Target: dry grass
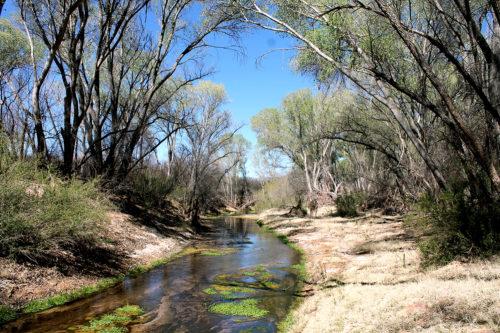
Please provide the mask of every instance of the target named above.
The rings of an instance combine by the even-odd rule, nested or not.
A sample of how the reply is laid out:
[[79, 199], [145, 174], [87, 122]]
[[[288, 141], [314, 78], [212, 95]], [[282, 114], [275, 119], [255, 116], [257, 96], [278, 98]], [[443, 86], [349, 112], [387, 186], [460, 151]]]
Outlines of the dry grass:
[[489, 260], [469, 263], [454, 262], [438, 269], [422, 270], [415, 241], [403, 228], [399, 219], [373, 214], [361, 218], [349, 219], [329, 216], [334, 209], [323, 209], [323, 215], [316, 219], [298, 218], [284, 218], [276, 211], [259, 216], [269, 228], [289, 236], [290, 240], [298, 244], [306, 253], [308, 271], [313, 292], [294, 312], [295, 323], [291, 332], [496, 332], [500, 330], [500, 261], [498, 257]]
[[488, 328], [494, 331], [499, 328], [499, 315], [500, 297], [498, 291], [499, 284], [488, 281], [479, 281], [474, 279], [445, 281], [433, 279], [427, 279], [421, 281], [395, 285], [376, 285], [370, 286], [350, 285], [326, 291], [321, 291], [306, 300], [296, 312], [297, 321], [291, 332], [452, 332], [470, 332], [474, 329]]

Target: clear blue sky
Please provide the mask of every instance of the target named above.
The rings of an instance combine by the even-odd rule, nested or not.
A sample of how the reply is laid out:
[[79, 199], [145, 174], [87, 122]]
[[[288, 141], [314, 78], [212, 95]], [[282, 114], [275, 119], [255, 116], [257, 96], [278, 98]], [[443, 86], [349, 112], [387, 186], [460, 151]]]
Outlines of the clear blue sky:
[[[239, 132], [255, 146], [256, 138], [250, 127], [250, 118], [265, 107], [277, 107], [284, 96], [298, 89], [315, 86], [312, 79], [299, 75], [292, 70], [289, 64], [293, 53], [289, 51], [276, 51], [266, 55], [263, 59], [256, 63], [261, 56], [272, 50], [293, 47], [293, 40], [262, 29], [257, 29], [243, 34], [238, 42], [243, 48], [245, 54], [241, 55], [229, 50], [219, 49], [210, 49], [207, 53], [207, 64], [213, 66], [216, 72], [207, 79], [224, 85], [228, 94], [229, 100], [227, 108], [232, 113], [235, 123], [243, 126]], [[13, 11], [13, 0], [7, 0], [2, 17], [8, 17]], [[248, 166], [250, 175], [256, 175], [252, 163], [252, 157], [250, 156]], [[215, 40], [215, 44], [224, 45], [227, 41], [221, 40]]]
[[[312, 79], [298, 74], [291, 69], [290, 62], [293, 53], [289, 51], [275, 51], [258, 61], [261, 56], [274, 49], [287, 48], [293, 46], [293, 40], [284, 38], [272, 32], [258, 29], [241, 37], [240, 43], [244, 48], [246, 54], [242, 57], [236, 55], [230, 51], [217, 49], [209, 52], [208, 61], [214, 64], [217, 71], [209, 80], [225, 85], [230, 101], [226, 108], [230, 110], [236, 123], [244, 125], [240, 132], [255, 146], [256, 138], [250, 126], [250, 118], [265, 107], [277, 107], [286, 95], [298, 89], [315, 86]], [[255, 171], [252, 164], [252, 157], [250, 156], [248, 166], [250, 175], [255, 176]]]

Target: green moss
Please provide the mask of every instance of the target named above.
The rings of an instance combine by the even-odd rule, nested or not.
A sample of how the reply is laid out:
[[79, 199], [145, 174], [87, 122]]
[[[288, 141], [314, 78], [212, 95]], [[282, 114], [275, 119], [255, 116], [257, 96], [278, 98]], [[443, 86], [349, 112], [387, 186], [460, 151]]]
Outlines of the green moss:
[[53, 307], [62, 305], [72, 301], [87, 297], [102, 291], [124, 280], [125, 275], [120, 275], [113, 278], [106, 278], [101, 280], [97, 283], [93, 285], [89, 286], [85, 286], [71, 292], [66, 293], [62, 293], [54, 296], [42, 299], [32, 301], [25, 306], [22, 310], [23, 313], [34, 313], [42, 311], [49, 309]]
[[264, 309], [258, 307], [258, 301], [254, 299], [244, 299], [246, 300], [239, 301], [219, 303], [210, 305], [209, 310], [211, 312], [224, 315], [235, 316], [242, 316], [256, 318], [260, 318], [266, 316], [268, 313], [268, 311]]
[[305, 260], [301, 259], [300, 263], [293, 265], [291, 267], [295, 272], [296, 273], [299, 280], [303, 281], [307, 279], [308, 277], [307, 271], [306, 269]]
[[294, 324], [295, 323], [295, 319], [293, 315], [291, 310], [290, 310], [284, 319], [278, 323], [277, 328], [278, 328], [278, 332], [288, 332]]
[[267, 288], [271, 289], [276, 290], [280, 288], [280, 285], [278, 283], [270, 281], [262, 281], [262, 285]]
[[215, 284], [210, 287], [203, 290], [203, 292], [209, 295], [217, 295], [223, 298], [228, 299], [239, 298], [243, 296], [240, 294], [247, 294], [256, 293], [255, 289], [250, 288], [241, 286], [227, 285], [217, 285]]
[[210, 287], [208, 288], [203, 289], [203, 292], [209, 295], [215, 295], [219, 293], [214, 289], [216, 288]]
[[139, 316], [143, 314], [144, 312], [139, 306], [135, 305], [126, 305], [115, 310], [115, 313], [120, 316], [125, 316], [130, 317]]
[[290, 241], [287, 236], [281, 234], [277, 234], [277, 236], [276, 237], [283, 243], [287, 245], [290, 244]]
[[15, 310], [7, 306], [1, 305], [0, 306], [0, 324], [10, 321], [16, 318], [17, 315]]
[[144, 265], [139, 265], [131, 269], [127, 274], [128, 276], [132, 277], [136, 277], [157, 267], [164, 265], [173, 260], [183, 255], [183, 254], [182, 250], [180, 253], [167, 258], [164, 258], [153, 261], [151, 263]]
[[166, 258], [154, 261], [147, 265], [141, 265], [133, 268], [126, 274], [121, 274], [115, 277], [101, 279], [98, 283], [89, 286], [85, 286], [71, 292], [58, 294], [47, 298], [35, 300], [28, 303], [22, 310], [23, 313], [36, 313], [80, 299], [88, 297], [103, 291], [123, 281], [126, 276], [135, 277], [159, 266], [163, 265], [179, 256], [174, 256], [170, 258]]
[[109, 333], [128, 332], [127, 325], [136, 320], [140, 316], [144, 313], [142, 309], [138, 306], [134, 305], [127, 305], [117, 309], [111, 313], [107, 314], [95, 319], [91, 320], [87, 325], [80, 326], [76, 329], [83, 332], [101, 332], [99, 333], [105, 332]]
[[[268, 288], [271, 286], [275, 289], [275, 286], [272, 281], [276, 277], [271, 273], [263, 266], [257, 266], [256, 268], [249, 270], [243, 270], [236, 274], [223, 274], [216, 276], [215, 280], [216, 284], [225, 285], [244, 287], [261, 288], [263, 287]], [[249, 277], [253, 278], [253, 281], [241, 281], [245, 277]]]
[[242, 275], [246, 276], [255, 277], [260, 280], [266, 280], [271, 278], [274, 276], [270, 273], [269, 273], [264, 265], [259, 265], [254, 268], [255, 269], [250, 270], [246, 270], [242, 272]]
[[236, 248], [203, 248], [187, 247], [181, 252], [181, 256], [186, 255], [197, 254], [205, 256], [220, 256], [230, 254], [236, 252]]
[[255, 271], [246, 271], [242, 273], [244, 274], [242, 275], [253, 277], [257, 275], [258, 273]]

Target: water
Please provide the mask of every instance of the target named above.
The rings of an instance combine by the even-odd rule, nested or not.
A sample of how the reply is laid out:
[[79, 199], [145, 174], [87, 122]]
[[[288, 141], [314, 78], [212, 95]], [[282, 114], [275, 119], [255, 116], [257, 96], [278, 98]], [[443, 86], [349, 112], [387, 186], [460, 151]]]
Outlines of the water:
[[[131, 332], [275, 332], [277, 322], [285, 316], [292, 302], [296, 283], [296, 276], [289, 268], [300, 260], [297, 253], [282, 243], [274, 236], [261, 230], [253, 221], [234, 218], [227, 218], [214, 222], [214, 229], [209, 236], [211, 247], [222, 248], [231, 247], [237, 250], [233, 253], [220, 256], [187, 255], [133, 279], [127, 279], [122, 283], [95, 296], [30, 316], [23, 317], [3, 328], [7, 332], [67, 332], [68, 328], [87, 323], [91, 319], [127, 304], [139, 305], [146, 313], [144, 322], [130, 326]], [[213, 285], [214, 281], [221, 278], [220, 274], [228, 274], [232, 277], [239, 277], [240, 281], [255, 282], [255, 278], [241, 273], [255, 271], [256, 267], [272, 275], [272, 280], [277, 288], [256, 288], [254, 294], [246, 295], [259, 300], [259, 306], [269, 312], [267, 316], [257, 319], [216, 314], [208, 311], [209, 304], [225, 301], [219, 296], [206, 294], [203, 290]]]

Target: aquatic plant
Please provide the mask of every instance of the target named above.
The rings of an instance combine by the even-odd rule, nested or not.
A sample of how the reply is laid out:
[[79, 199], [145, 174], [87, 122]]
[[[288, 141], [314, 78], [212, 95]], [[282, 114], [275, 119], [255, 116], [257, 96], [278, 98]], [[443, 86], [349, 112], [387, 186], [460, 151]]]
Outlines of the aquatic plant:
[[223, 298], [227, 299], [231, 299], [245, 297], [241, 294], [251, 294], [256, 292], [256, 290], [251, 288], [238, 286], [217, 285], [215, 284], [210, 287], [203, 290], [203, 292], [209, 295], [217, 295]]
[[125, 276], [123, 274], [113, 278], [109, 278], [101, 279], [98, 283], [89, 286], [85, 286], [71, 292], [63, 293], [55, 295], [51, 297], [31, 301], [23, 308], [22, 312], [27, 313], [34, 313], [46, 310], [53, 307], [62, 305], [72, 301], [90, 296], [106, 289], [124, 280]]
[[218, 303], [210, 305], [209, 310], [210, 312], [224, 315], [235, 316], [240, 316], [256, 318], [260, 318], [266, 316], [268, 313], [268, 311], [259, 307], [258, 306], [258, 301], [254, 299], [244, 299], [246, 300]]
[[200, 252], [200, 255], [207, 256], [221, 256], [233, 253], [235, 252], [235, 249], [231, 248], [223, 248], [221, 249], [212, 249], [204, 250]]
[[137, 318], [143, 314], [144, 312], [139, 306], [135, 305], [125, 305], [125, 306], [118, 308], [111, 313], [103, 315], [98, 318], [91, 320], [88, 325], [84, 325], [77, 327], [77, 331], [92, 333], [96, 332], [103, 333], [103, 332], [110, 333], [117, 333], [128, 332], [127, 325], [137, 320]]

